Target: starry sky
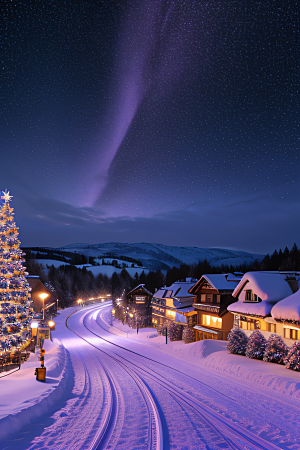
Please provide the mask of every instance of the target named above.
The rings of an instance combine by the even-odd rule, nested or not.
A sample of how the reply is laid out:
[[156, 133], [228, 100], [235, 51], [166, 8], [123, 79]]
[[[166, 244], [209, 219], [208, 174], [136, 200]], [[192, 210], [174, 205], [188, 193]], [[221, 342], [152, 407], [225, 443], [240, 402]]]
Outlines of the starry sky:
[[230, 248], [262, 254], [299, 243], [300, 216], [299, 201], [300, 188], [299, 119], [299, 2], [287, 0], [246, 1], [242, 0], [121, 0], [1, 0], [1, 69], [0, 190], [8, 189], [13, 196], [12, 203], [23, 246], [60, 246], [78, 242], [94, 243], [111, 242], [151, 242], [169, 245]]

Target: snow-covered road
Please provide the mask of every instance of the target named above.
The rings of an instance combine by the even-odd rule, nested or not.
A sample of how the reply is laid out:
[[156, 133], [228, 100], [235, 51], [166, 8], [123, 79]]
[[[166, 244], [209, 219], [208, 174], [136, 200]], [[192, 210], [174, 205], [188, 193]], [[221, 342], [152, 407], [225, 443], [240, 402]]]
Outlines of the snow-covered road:
[[66, 319], [66, 326], [61, 326], [55, 334], [55, 341], [59, 340], [68, 349], [74, 372], [74, 385], [71, 393], [59, 405], [49, 424], [41, 418], [39, 422], [45, 426], [38, 434], [38, 423], [35, 429], [36, 438], [29, 444], [23, 439], [19, 445], [14, 441], [2, 448], [12, 449], [72, 449], [164, 450], [171, 449], [207, 449], [246, 449], [250, 450], [300, 449], [299, 401], [282, 395], [273, 396], [264, 392], [261, 386], [250, 386], [243, 382], [225, 378], [226, 374], [201, 367], [160, 352], [147, 345], [109, 333], [110, 306], [98, 305], [78, 311]]

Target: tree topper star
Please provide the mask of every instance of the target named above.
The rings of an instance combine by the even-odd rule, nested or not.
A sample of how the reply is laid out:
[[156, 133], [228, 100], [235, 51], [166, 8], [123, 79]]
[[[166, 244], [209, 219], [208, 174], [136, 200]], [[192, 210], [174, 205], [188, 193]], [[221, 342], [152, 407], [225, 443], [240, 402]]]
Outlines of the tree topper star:
[[10, 195], [8, 190], [8, 193], [6, 189], [5, 191], [2, 191], [3, 195], [3, 196], [0, 197], [6, 202], [11, 201], [11, 200], [13, 196]]

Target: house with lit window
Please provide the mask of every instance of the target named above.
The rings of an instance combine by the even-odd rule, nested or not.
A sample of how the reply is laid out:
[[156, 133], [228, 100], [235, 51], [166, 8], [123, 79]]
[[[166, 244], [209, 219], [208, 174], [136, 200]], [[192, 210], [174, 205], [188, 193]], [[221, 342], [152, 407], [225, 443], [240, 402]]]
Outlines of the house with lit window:
[[126, 294], [126, 306], [128, 307], [127, 311], [129, 325], [135, 328], [137, 326], [142, 327], [151, 325], [151, 301], [153, 294], [145, 288], [145, 284], [140, 284]]
[[[283, 328], [271, 313], [273, 309], [280, 301], [289, 297], [299, 289], [298, 283], [299, 273], [294, 272], [259, 271], [255, 272], [249, 272], [245, 274], [232, 294], [237, 301], [229, 306], [228, 309], [234, 316], [234, 325], [243, 329], [248, 336], [255, 330], [259, 330], [268, 338], [271, 333], [276, 333], [282, 335]], [[274, 313], [277, 311], [275, 307]]]
[[225, 340], [233, 325], [233, 319], [232, 314], [228, 313], [227, 308], [235, 300], [231, 295], [244, 274], [238, 273], [229, 274], [204, 274], [188, 291], [195, 296], [195, 302], [193, 306], [197, 312], [197, 322], [194, 328], [196, 335], [196, 340], [213, 339]]
[[297, 277], [296, 281], [298, 286], [298, 290], [293, 294], [275, 304], [271, 311], [271, 318], [275, 321], [276, 325], [276, 333], [282, 336], [287, 345], [291, 346], [296, 340], [300, 342], [300, 298], [299, 281], [299, 277]]
[[193, 326], [196, 321], [196, 312], [193, 307], [194, 300], [195, 296], [188, 291], [196, 283], [190, 278], [188, 278], [183, 281], [177, 281], [168, 287], [165, 286], [156, 291], [152, 298], [151, 306], [152, 308], [152, 325], [156, 327], [159, 330], [166, 326], [169, 321], [171, 321], [186, 326]]

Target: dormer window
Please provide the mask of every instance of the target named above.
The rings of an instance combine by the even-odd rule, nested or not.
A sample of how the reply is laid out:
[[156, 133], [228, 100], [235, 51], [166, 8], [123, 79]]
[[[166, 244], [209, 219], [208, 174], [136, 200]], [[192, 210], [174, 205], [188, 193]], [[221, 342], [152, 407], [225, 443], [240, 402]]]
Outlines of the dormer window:
[[245, 302], [260, 302], [263, 300], [255, 294], [254, 294], [252, 290], [246, 290], [245, 293]]

